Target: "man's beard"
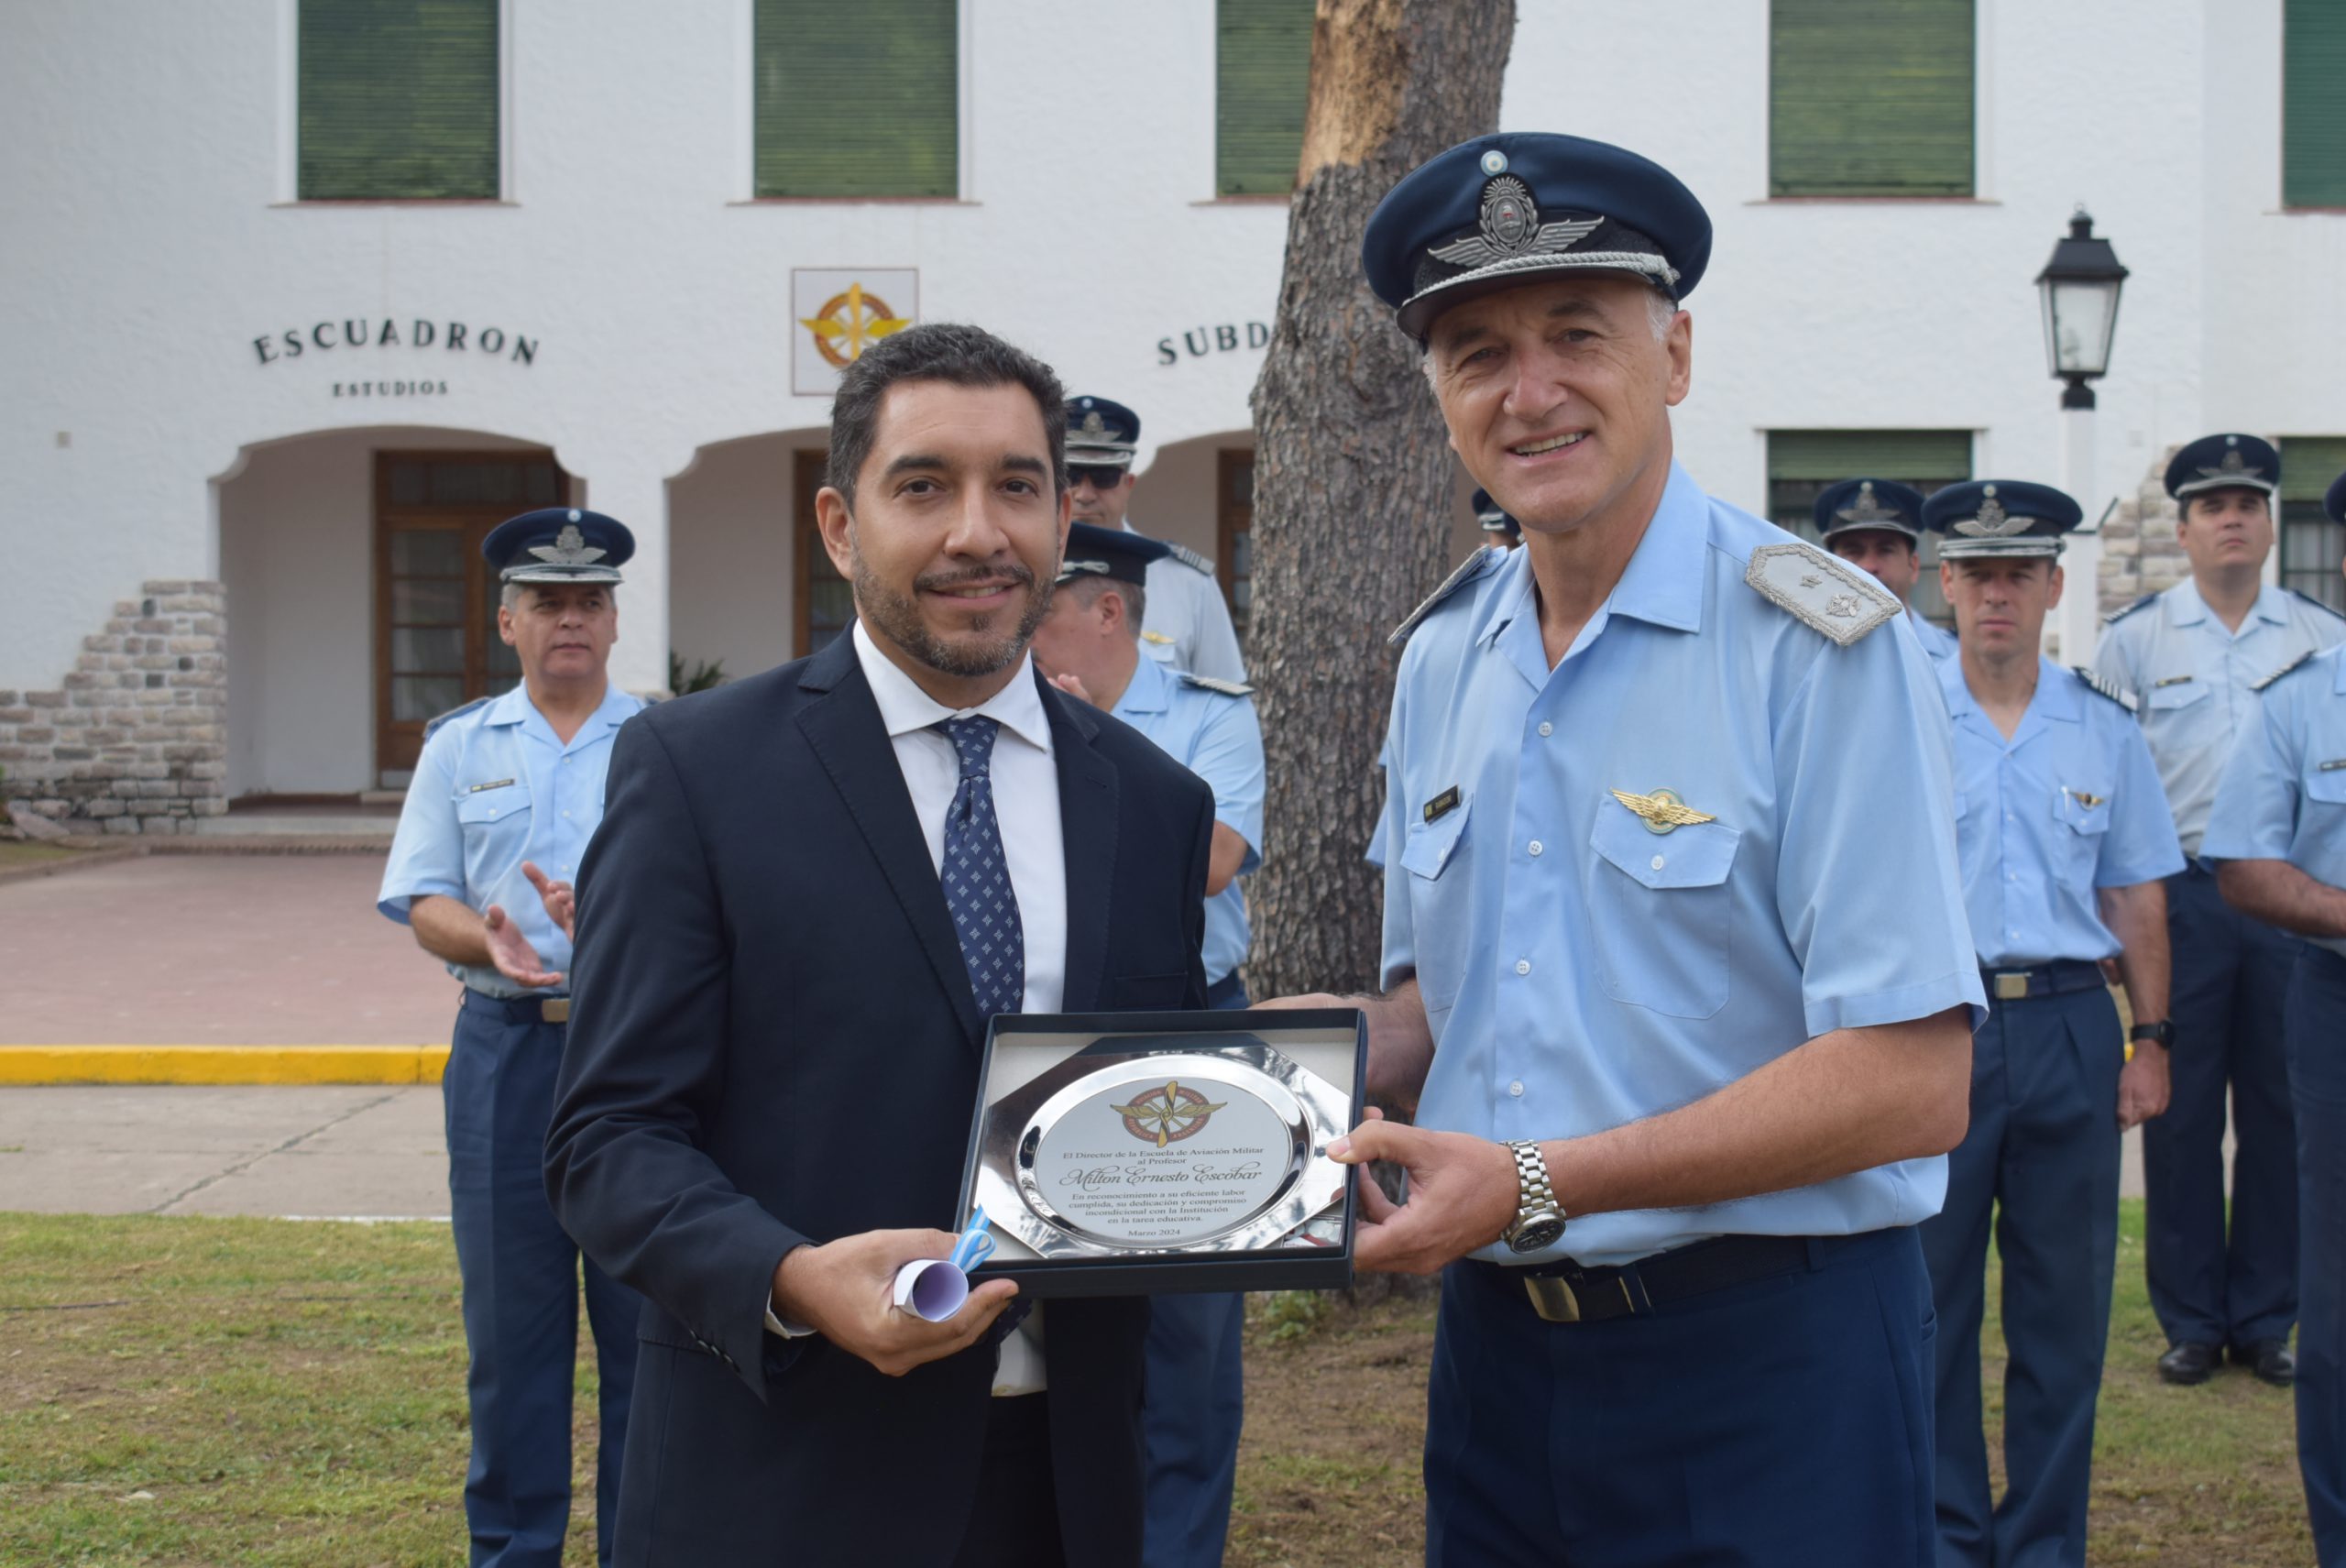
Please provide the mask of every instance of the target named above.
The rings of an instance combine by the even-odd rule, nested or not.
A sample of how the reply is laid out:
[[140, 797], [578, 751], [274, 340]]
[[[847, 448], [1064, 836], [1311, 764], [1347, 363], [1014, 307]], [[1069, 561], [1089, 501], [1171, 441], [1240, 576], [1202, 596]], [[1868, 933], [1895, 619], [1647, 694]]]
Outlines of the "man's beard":
[[915, 591], [948, 588], [958, 584], [1009, 576], [1025, 587], [1027, 599], [1019, 613], [1014, 631], [1002, 636], [952, 641], [936, 636], [924, 623], [916, 601], [879, 581], [859, 551], [853, 551], [853, 591], [858, 609], [889, 640], [924, 665], [955, 677], [977, 677], [997, 673], [1020, 658], [1050, 608], [1051, 593], [1040, 587], [1034, 574], [1021, 564], [924, 576], [915, 581]]

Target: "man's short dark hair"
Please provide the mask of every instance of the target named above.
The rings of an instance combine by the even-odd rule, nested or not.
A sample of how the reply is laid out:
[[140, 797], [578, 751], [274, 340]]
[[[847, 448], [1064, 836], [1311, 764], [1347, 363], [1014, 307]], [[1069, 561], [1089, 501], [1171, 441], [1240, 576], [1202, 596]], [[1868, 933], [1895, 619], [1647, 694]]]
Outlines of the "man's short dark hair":
[[1045, 429], [1055, 494], [1067, 488], [1065, 456], [1065, 393], [1054, 371], [1041, 361], [979, 327], [964, 323], [924, 323], [879, 339], [845, 369], [834, 400], [825, 481], [853, 505], [857, 477], [871, 452], [881, 407], [888, 391], [899, 383], [926, 380], [979, 389], [1015, 384], [1024, 387], [1036, 400]]

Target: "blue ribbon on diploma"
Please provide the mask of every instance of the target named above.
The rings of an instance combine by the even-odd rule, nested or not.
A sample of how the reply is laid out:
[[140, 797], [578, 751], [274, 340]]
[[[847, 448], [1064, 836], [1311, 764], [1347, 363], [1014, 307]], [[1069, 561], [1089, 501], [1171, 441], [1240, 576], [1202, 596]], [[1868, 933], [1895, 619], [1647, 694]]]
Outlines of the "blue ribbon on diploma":
[[960, 1236], [948, 1260], [966, 1274], [976, 1269], [992, 1255], [998, 1246], [983, 1208], [980, 1205], [974, 1209], [970, 1226]]

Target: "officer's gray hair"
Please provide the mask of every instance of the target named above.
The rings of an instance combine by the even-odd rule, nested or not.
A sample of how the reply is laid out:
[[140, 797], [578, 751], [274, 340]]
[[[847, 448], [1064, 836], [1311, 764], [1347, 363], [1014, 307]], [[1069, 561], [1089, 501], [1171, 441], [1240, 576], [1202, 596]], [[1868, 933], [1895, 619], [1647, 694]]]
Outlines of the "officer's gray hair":
[[[527, 587], [553, 586], [522, 582], [506, 582], [501, 585], [499, 602], [501, 608], [509, 611], [519, 611], [522, 591]], [[602, 590], [608, 602], [615, 605], [617, 584], [613, 583], [594, 584]]]
[[1076, 596], [1077, 602], [1088, 609], [1094, 606], [1104, 593], [1114, 592], [1124, 606], [1127, 634], [1137, 641], [1143, 625], [1146, 612], [1146, 591], [1139, 584], [1094, 575], [1084, 575], [1073, 577], [1059, 589]]

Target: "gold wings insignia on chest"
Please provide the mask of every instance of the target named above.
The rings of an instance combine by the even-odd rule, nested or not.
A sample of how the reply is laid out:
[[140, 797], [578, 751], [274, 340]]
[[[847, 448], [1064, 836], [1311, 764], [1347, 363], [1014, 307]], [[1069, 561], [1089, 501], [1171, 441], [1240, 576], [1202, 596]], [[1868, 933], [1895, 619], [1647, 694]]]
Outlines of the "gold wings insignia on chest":
[[1664, 794], [1643, 795], [1614, 789], [1609, 791], [1617, 800], [1651, 827], [1668, 828], [1713, 822], [1716, 816], [1696, 811]]

